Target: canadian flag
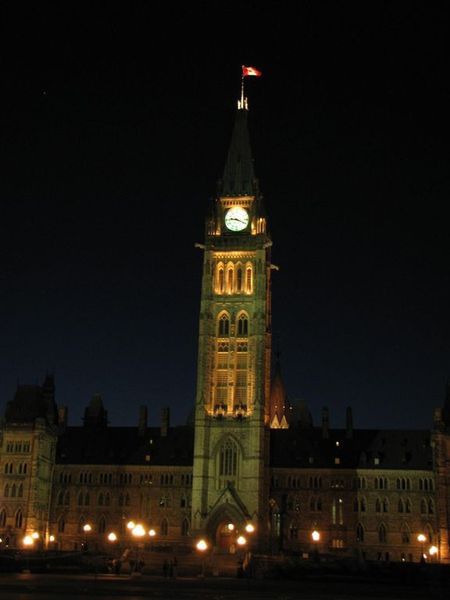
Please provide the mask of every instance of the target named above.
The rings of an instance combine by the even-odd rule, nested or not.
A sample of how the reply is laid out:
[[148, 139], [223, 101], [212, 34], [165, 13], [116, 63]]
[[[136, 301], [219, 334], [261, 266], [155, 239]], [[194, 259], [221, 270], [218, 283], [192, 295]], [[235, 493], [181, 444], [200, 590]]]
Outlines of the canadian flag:
[[263, 73], [261, 71], [251, 66], [246, 66], [242, 65], [242, 75], [243, 77], [250, 76], [260, 77]]

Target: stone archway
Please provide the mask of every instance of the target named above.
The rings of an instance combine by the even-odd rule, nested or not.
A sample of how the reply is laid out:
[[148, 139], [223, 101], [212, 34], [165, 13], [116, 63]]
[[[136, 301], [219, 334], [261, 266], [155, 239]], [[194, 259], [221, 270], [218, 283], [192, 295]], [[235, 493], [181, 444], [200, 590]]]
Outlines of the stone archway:
[[[246, 520], [245, 516], [239, 510], [236, 506], [227, 503], [219, 508], [210, 517], [206, 526], [206, 532], [209, 538], [214, 545], [218, 553], [231, 553], [235, 545], [236, 531], [242, 528]], [[228, 528], [229, 523], [234, 525], [234, 530]]]

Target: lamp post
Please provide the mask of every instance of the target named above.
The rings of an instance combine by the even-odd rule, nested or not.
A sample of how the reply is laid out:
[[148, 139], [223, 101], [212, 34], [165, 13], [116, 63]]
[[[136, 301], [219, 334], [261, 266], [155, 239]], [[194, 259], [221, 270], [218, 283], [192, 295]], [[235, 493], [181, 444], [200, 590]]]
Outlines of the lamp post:
[[87, 552], [88, 548], [88, 544], [87, 540], [88, 538], [88, 534], [92, 531], [92, 527], [89, 523], [85, 523], [83, 527], [83, 531], [85, 535], [84, 544], [84, 551]]
[[434, 545], [430, 546], [430, 547], [428, 552], [431, 557], [436, 557], [437, 560], [438, 558], [438, 547]]
[[314, 545], [314, 549], [313, 553], [314, 561], [317, 562], [319, 561], [318, 544], [320, 540], [321, 536], [319, 531], [315, 529], [315, 530], [312, 531], [311, 536]]
[[150, 538], [150, 550], [152, 553], [153, 549], [153, 541], [156, 535], [156, 533], [155, 529], [151, 528], [148, 533], [148, 534]]
[[197, 542], [196, 547], [200, 554], [202, 558], [202, 564], [201, 575], [200, 575], [203, 579], [205, 576], [205, 554], [208, 548], [208, 544], [207, 544], [206, 540], [202, 539]]
[[419, 533], [417, 537], [418, 542], [421, 544], [421, 553], [420, 562], [424, 564], [425, 560], [426, 557], [424, 553], [424, 544], [426, 540], [426, 536], [422, 533]]
[[[30, 551], [34, 544], [34, 539], [32, 535], [27, 535], [23, 538], [22, 542], [26, 550]], [[27, 552], [26, 555], [26, 567], [24, 571], [24, 572], [29, 573], [30, 573], [29, 552]]]
[[[236, 540], [237, 546], [238, 544], [238, 549], [242, 550], [246, 547], [247, 541], [247, 540], [244, 535], [239, 535]], [[244, 574], [244, 560], [245, 556], [240, 556], [239, 559], [238, 573], [238, 577], [242, 577]]]
[[140, 524], [136, 524], [131, 530], [131, 532], [136, 541], [136, 553], [134, 573], [139, 573], [139, 563], [140, 555], [139, 551], [140, 547], [140, 541], [146, 533], [144, 527]]

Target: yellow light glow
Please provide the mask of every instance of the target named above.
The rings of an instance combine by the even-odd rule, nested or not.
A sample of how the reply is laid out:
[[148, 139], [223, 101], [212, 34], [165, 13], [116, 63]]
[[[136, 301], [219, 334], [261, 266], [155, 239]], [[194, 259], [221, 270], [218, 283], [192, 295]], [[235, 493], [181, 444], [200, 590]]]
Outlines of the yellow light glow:
[[155, 537], [156, 533], [157, 532], [153, 529], [150, 529], [148, 533], [150, 537]]
[[255, 530], [255, 528], [253, 524], [249, 523], [245, 526], [245, 530], [249, 533], [253, 533]]
[[134, 529], [134, 528], [136, 525], [134, 521], [129, 521], [127, 524], [127, 528], [130, 530]]
[[207, 550], [208, 546], [207, 542], [203, 539], [202, 539], [197, 542], [196, 547], [200, 552], [203, 552]]
[[33, 532], [31, 535], [31, 536], [34, 540], [39, 539], [39, 533], [37, 532]]
[[229, 531], [233, 531], [235, 528], [234, 524], [233, 523], [229, 523], [227, 526], [227, 528]]
[[110, 542], [114, 542], [117, 541], [117, 536], [114, 532], [110, 532], [107, 537]]
[[146, 533], [144, 528], [141, 524], [137, 524], [132, 530], [132, 535], [136, 537], [143, 537], [145, 534]]
[[86, 533], [90, 532], [92, 530], [92, 526], [88, 523], [83, 526], [83, 531]]
[[432, 556], [437, 554], [438, 552], [438, 548], [434, 545], [429, 548], [429, 554]]
[[314, 530], [311, 535], [313, 541], [316, 542], [320, 540], [320, 533], [316, 530]]
[[26, 535], [23, 539], [23, 545], [26, 546], [31, 546], [34, 544], [34, 540], [31, 535]]
[[247, 541], [245, 537], [241, 535], [241, 536], [238, 537], [237, 540], [236, 539], [238, 545], [241, 546], [245, 545]]
[[55, 540], [55, 536], [54, 535], [50, 535], [49, 537], [49, 541], [52, 542], [56, 541]]
[[417, 536], [417, 540], [422, 543], [424, 543], [426, 540], [426, 536], [424, 534], [420, 534]]

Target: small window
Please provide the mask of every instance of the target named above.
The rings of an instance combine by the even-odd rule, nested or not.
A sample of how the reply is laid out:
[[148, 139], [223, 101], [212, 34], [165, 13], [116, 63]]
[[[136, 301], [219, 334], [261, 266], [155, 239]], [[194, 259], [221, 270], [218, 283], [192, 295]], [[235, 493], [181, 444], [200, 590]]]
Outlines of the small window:
[[181, 535], [184, 536], [188, 536], [190, 531], [189, 522], [186, 518], [182, 521], [181, 528]]

